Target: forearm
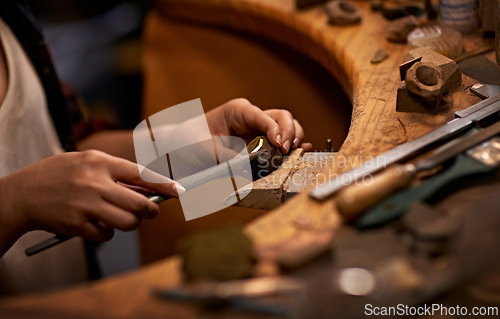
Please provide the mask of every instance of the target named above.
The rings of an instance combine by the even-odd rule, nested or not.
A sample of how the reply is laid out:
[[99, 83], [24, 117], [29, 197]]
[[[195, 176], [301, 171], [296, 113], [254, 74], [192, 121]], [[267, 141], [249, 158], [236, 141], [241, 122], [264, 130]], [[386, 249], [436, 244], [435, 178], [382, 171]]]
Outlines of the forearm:
[[0, 257], [9, 250], [12, 245], [25, 233], [28, 231], [28, 227], [27, 223], [23, 223], [23, 219], [20, 212], [17, 212], [16, 209], [12, 203], [13, 195], [15, 195], [10, 193], [15, 190], [11, 187], [9, 187], [9, 176], [0, 179], [0, 201], [2, 204], [0, 208]]
[[118, 130], [116, 131], [102, 131], [91, 135], [77, 143], [77, 150], [82, 151], [92, 149], [99, 150], [114, 156], [123, 158], [134, 162], [136, 161], [133, 143], [133, 136], [131, 130]]

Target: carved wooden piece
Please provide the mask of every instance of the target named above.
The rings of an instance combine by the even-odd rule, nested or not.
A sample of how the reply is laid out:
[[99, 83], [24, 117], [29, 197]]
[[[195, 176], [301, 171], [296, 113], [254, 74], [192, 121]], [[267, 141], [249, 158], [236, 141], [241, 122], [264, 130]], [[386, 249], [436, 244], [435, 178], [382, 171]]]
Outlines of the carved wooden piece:
[[347, 25], [359, 23], [362, 19], [362, 15], [360, 10], [354, 3], [349, 0], [334, 0], [329, 2], [325, 6], [325, 10], [329, 18], [328, 23], [332, 25]]
[[446, 93], [450, 92], [459, 86], [462, 82], [462, 74], [457, 63], [453, 60], [434, 51], [424, 47], [423, 47], [413, 49], [408, 52], [407, 60], [422, 57], [422, 62], [429, 62], [434, 64], [442, 70], [442, 72], [444, 83], [444, 89]]
[[[456, 62], [428, 48], [421, 47], [410, 50], [405, 60], [413, 60], [421, 58], [421, 62], [417, 62], [406, 72], [405, 79], [408, 75], [408, 71], [416, 65], [426, 65], [434, 70], [436, 66], [441, 71], [442, 83], [439, 79], [438, 70], [432, 71], [424, 78], [435, 77], [428, 83], [435, 83], [435, 85], [425, 85], [422, 80], [418, 80], [417, 69], [413, 69], [410, 81], [405, 84], [401, 84], [397, 91], [397, 101], [396, 110], [399, 112], [410, 112], [436, 114], [438, 110], [443, 94], [448, 93], [459, 87], [462, 81], [462, 74]], [[425, 63], [432, 63], [430, 65]]]
[[397, 90], [397, 94], [396, 111], [399, 112], [413, 113], [432, 114], [438, 114], [439, 101], [429, 102], [429, 100], [420, 96], [414, 94], [409, 91], [406, 86], [405, 82], [401, 82], [401, 83]]
[[444, 82], [441, 69], [432, 63], [428, 62], [419, 62], [415, 64], [407, 71], [405, 79], [406, 86], [409, 92], [424, 99], [426, 103], [436, 111], [437, 111], [443, 95], [444, 89]]
[[407, 71], [405, 81], [407, 87], [410, 92], [425, 98], [429, 98], [434, 100], [438, 97], [440, 98], [444, 90], [444, 83], [441, 70], [435, 64], [427, 62], [418, 62]]
[[241, 200], [233, 206], [270, 210], [275, 208], [283, 203], [285, 199], [284, 187], [294, 168], [299, 161], [304, 152], [303, 149], [299, 148], [292, 151], [289, 156], [283, 158], [283, 162], [278, 169], [269, 175], [256, 181], [252, 184], [238, 190]]

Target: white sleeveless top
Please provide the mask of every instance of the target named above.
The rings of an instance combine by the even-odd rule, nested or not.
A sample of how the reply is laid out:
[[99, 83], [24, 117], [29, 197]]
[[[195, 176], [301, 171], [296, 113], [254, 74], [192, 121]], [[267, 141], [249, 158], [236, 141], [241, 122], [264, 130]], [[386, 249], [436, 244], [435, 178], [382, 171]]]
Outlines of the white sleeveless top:
[[[49, 114], [44, 90], [34, 68], [19, 42], [8, 26], [0, 18], [0, 41], [4, 51], [8, 76], [8, 84], [5, 97], [0, 107], [0, 177], [5, 176], [40, 160], [63, 152], [62, 148], [52, 121]], [[86, 278], [86, 267], [82, 242], [80, 239], [74, 239], [31, 257], [26, 257], [23, 250], [34, 244], [53, 235], [43, 231], [33, 231], [20, 238], [0, 259], [0, 293], [19, 293], [34, 292], [56, 288], [82, 281]]]

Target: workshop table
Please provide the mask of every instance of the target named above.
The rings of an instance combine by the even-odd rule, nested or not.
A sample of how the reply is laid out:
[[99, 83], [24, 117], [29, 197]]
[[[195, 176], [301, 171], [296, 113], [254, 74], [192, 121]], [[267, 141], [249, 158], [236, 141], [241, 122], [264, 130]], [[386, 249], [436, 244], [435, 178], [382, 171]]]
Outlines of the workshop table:
[[[388, 22], [379, 14], [370, 11], [369, 2], [355, 2], [362, 9], [363, 19], [361, 24], [350, 26], [328, 26], [326, 13], [318, 6], [299, 12], [295, 9], [293, 0], [163, 0], [158, 3], [158, 9], [168, 16], [247, 32], [273, 40], [292, 48], [316, 61], [335, 77], [351, 99], [353, 104], [352, 121], [348, 135], [336, 158], [345, 158], [344, 165], [334, 165], [326, 169], [327, 174], [334, 175], [358, 165], [363, 158], [378, 155], [400, 144], [414, 139], [454, 118], [454, 112], [466, 108], [480, 100], [465, 89], [475, 81], [464, 75], [462, 87], [446, 98], [448, 109], [436, 115], [396, 112], [396, 92], [400, 83], [398, 66], [404, 61], [407, 51], [407, 46], [386, 41], [385, 34]], [[154, 287], [174, 286], [182, 282], [179, 257], [173, 257], [141, 268], [132, 272], [58, 291], [0, 300], [0, 313], [15, 315], [21, 318], [34, 315], [38, 318], [202, 318], [254, 318], [253, 314], [223, 310], [212, 316], [184, 303], [167, 302], [152, 296], [151, 292]], [[343, 224], [336, 211], [334, 199], [318, 202], [303, 192], [281, 206], [246, 226], [245, 230], [257, 246], [278, 244], [288, 240], [303, 231], [295, 226], [293, 221], [306, 215], [317, 230], [338, 230]], [[375, 64], [369, 62], [378, 49], [384, 49], [390, 57], [381, 63]], [[481, 40], [476, 35], [465, 38], [466, 49], [481, 45]]]

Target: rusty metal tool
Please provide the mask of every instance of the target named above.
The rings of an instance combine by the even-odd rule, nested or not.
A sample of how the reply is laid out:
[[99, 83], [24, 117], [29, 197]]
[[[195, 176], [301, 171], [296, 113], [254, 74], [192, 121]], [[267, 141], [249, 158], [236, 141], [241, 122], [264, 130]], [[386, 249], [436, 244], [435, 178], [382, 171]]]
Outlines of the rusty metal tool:
[[374, 177], [371, 183], [354, 185], [347, 187], [340, 192], [336, 200], [337, 207], [339, 211], [346, 219], [351, 220], [355, 219], [366, 210], [390, 195], [401, 189], [407, 188], [415, 178], [417, 173], [433, 169], [469, 149], [496, 135], [500, 134], [500, 122], [498, 122], [485, 129], [463, 138], [449, 142], [440, 149], [436, 150], [430, 157], [415, 164], [396, 164], [384, 171]]
[[[256, 139], [249, 144], [247, 148], [248, 155], [240, 156], [225, 162], [227, 164], [214, 166], [179, 180], [178, 181], [187, 191], [201, 185], [215, 178], [223, 177], [228, 175], [228, 167], [237, 167], [244, 164], [248, 161], [252, 161], [259, 158], [260, 156], [264, 156], [268, 159], [277, 156], [274, 151], [272, 155], [269, 147], [263, 147], [264, 139], [260, 138], [255, 144]], [[75, 236], [63, 235], [59, 234], [32, 246], [26, 249], [24, 253], [28, 256], [31, 256], [70, 239]], [[160, 194], [155, 194], [148, 196], [149, 200], [157, 204], [161, 203], [169, 198]], [[268, 166], [267, 170], [271, 170]]]
[[367, 162], [360, 166], [322, 184], [311, 190], [308, 195], [318, 200], [323, 200], [333, 195], [343, 188], [379, 171], [387, 166], [410, 158], [423, 151], [442, 144], [477, 125], [484, 120], [493, 116], [497, 116], [500, 109], [500, 94], [497, 94], [472, 106], [465, 110], [455, 113], [457, 118], [447, 123], [416, 139], [398, 146], [387, 152]]

